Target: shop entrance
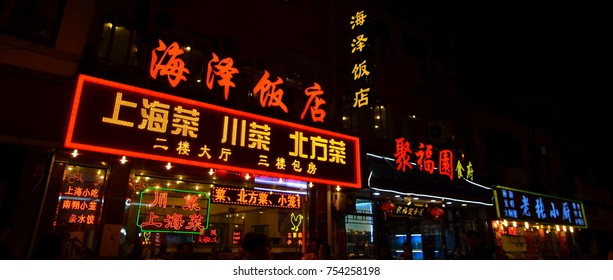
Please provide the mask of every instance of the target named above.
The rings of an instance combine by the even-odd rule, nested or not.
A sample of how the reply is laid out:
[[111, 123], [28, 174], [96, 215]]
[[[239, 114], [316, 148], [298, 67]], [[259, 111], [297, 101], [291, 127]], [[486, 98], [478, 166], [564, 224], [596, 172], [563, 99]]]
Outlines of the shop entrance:
[[389, 241], [392, 257], [399, 258], [403, 251], [405, 242], [410, 245], [409, 250], [410, 248], [414, 260], [424, 260], [423, 249], [423, 240], [420, 227], [420, 221], [405, 218], [401, 219], [389, 219]]

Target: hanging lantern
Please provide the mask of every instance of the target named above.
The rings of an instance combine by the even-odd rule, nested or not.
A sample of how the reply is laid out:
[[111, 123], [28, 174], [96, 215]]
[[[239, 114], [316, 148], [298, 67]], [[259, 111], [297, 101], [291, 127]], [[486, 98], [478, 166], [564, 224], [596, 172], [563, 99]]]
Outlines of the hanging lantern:
[[387, 213], [387, 215], [389, 215], [393, 214], [394, 209], [395, 211], [396, 206], [393, 202], [389, 201], [387, 201], [381, 205], [381, 210]]
[[443, 208], [437, 207], [433, 207], [430, 209], [430, 213], [434, 218], [435, 220], [439, 220], [445, 212]]

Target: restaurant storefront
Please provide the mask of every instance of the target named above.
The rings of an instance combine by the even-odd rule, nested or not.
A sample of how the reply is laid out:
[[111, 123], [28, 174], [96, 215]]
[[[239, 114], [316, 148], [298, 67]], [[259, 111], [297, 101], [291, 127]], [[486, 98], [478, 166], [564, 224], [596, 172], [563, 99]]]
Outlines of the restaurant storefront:
[[[487, 238], [491, 238], [488, 221], [495, 217], [493, 205], [493, 188], [482, 182], [488, 181], [473, 170], [473, 164], [461, 156], [457, 156], [451, 151], [424, 144], [412, 146], [403, 137], [396, 140], [396, 152], [392, 155], [378, 154], [367, 152], [365, 156], [365, 188], [349, 192], [354, 196], [355, 206], [349, 211], [339, 211], [344, 220], [339, 226], [346, 233], [347, 256], [358, 258], [397, 258], [403, 251], [403, 245], [408, 242], [414, 259], [447, 259], [451, 257], [455, 249], [465, 247], [464, 235], [467, 230], [477, 230]], [[420, 147], [411, 149], [407, 147]]]
[[265, 232], [271, 238], [273, 255], [278, 259], [296, 259], [302, 255], [305, 244], [317, 230], [317, 225], [326, 222], [312, 221], [311, 217], [320, 193], [328, 194], [330, 188], [359, 188], [359, 140], [354, 137], [213, 105], [81, 74], [76, 87], [64, 148], [54, 154], [42, 213], [37, 224], [39, 237], [49, 233], [60, 234], [72, 243], [63, 249], [64, 258], [125, 258], [136, 244], [145, 245], [141, 256], [153, 259], [161, 244], [165, 244], [171, 253], [179, 243], [192, 242], [199, 258], [230, 258], [239, 251], [242, 236], [249, 231]]
[[209, 258], [216, 259], [231, 258], [238, 251], [243, 233], [250, 231], [264, 232], [270, 236], [274, 253], [278, 259], [300, 256], [307, 228], [305, 220], [308, 216], [307, 187], [306, 182], [290, 179], [280, 180], [276, 178], [254, 175], [249, 179], [247, 175], [220, 169], [199, 174], [190, 174], [188, 168], [176, 166], [177, 170], [158, 170], [155, 166], [158, 162], [135, 159], [131, 161], [146, 165], [144, 169], [128, 162], [95, 167], [89, 161], [94, 153], [82, 151], [76, 158], [56, 161], [54, 166], [57, 170], [51, 178], [50, 190], [52, 194], [48, 200], [48, 208], [56, 205], [56, 209], [53, 219], [53, 232], [63, 234], [71, 243], [63, 254], [64, 258], [125, 258], [137, 243], [144, 245], [142, 254], [143, 258], [155, 258], [161, 245], [165, 244], [171, 254], [180, 243], [189, 242], [194, 244], [195, 253], [202, 259]]
[[577, 253], [578, 241], [577, 235], [579, 231], [588, 227], [583, 203], [579, 201], [542, 194], [501, 186], [497, 186], [495, 190], [495, 200], [498, 219], [490, 222], [498, 247], [503, 249], [509, 258], [520, 259], [574, 259], [578, 257]]

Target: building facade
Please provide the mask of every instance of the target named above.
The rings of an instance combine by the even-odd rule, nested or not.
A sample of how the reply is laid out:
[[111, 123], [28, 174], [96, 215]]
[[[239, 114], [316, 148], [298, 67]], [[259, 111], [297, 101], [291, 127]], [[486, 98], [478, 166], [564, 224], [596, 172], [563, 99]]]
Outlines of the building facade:
[[[487, 110], [458, 90], [455, 65], [455, 34], [425, 21], [393, 1], [286, 1], [244, 2], [240, 8], [226, 1], [75, 1], [4, 2], [0, 30], [0, 68], [7, 107], [1, 111], [0, 152], [9, 164], [0, 172], [0, 201], [10, 233], [8, 246], [17, 259], [50, 258], [39, 254], [49, 235], [61, 235], [64, 244], [58, 258], [126, 259], [136, 244], [146, 245], [142, 257], [153, 258], [163, 243], [173, 252], [181, 242], [193, 243], [200, 258], [232, 258], [239, 252], [242, 235], [252, 230], [269, 234], [276, 259], [298, 259], [307, 251], [306, 243], [316, 239], [329, 243], [334, 258], [397, 258], [405, 242], [410, 243], [414, 259], [447, 259], [465, 246], [465, 232], [476, 229], [489, 245], [509, 246], [498, 224], [515, 220], [500, 214], [495, 195], [498, 186], [580, 202], [586, 225], [576, 229], [571, 249], [548, 251], [549, 255], [526, 255], [527, 248], [514, 249], [518, 258], [569, 257], [599, 258], [613, 228], [609, 221], [611, 196], [598, 182], [571, 175], [575, 161], [567, 156], [574, 148], [558, 140], [555, 121], [541, 125], [503, 110]], [[550, 101], [523, 102], [505, 105], [542, 107]]]

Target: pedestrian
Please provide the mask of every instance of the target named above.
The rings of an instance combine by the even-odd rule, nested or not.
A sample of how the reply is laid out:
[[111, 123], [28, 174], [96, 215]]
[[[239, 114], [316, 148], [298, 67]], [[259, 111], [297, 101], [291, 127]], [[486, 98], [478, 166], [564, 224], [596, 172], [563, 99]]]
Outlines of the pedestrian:
[[272, 259], [272, 254], [270, 241], [269, 236], [265, 234], [260, 232], [248, 232], [244, 235], [241, 246], [244, 251], [244, 255], [243, 260], [268, 260]]
[[62, 259], [63, 236], [58, 233], [49, 233], [42, 237], [36, 247], [33, 251], [32, 255], [32, 259], [37, 260], [57, 260]]
[[462, 252], [462, 247], [460, 246], [456, 246], [453, 252], [450, 257], [450, 259], [457, 260], [464, 259], [464, 256]]
[[156, 259], [161, 260], [167, 260], [171, 258], [171, 256], [169, 252], [167, 250], [168, 246], [166, 243], [162, 243], [159, 247], [159, 250], [155, 256]]
[[467, 251], [466, 249], [465, 259], [472, 260], [482, 260], [493, 259], [490, 251], [484, 246], [480, 236], [478, 232], [474, 230], [470, 230], [466, 233]]
[[330, 259], [331, 248], [329, 244], [326, 241], [322, 240], [321, 240], [318, 247], [318, 259], [322, 260], [329, 259]]
[[304, 260], [315, 260], [319, 258], [318, 250], [319, 246], [318, 242], [315, 240], [310, 241], [312, 242], [307, 243], [307, 245], [305, 249], [305, 253], [301, 259]]
[[409, 242], [404, 242], [403, 245], [403, 251], [399, 256], [400, 259], [405, 260], [413, 260], [413, 256], [411, 246]]
[[145, 259], [143, 255], [144, 247], [140, 240], [136, 240], [133, 245], [131, 252], [126, 256], [126, 259], [131, 260], [143, 260]]
[[16, 259], [15, 257], [10, 250], [8, 244], [9, 244], [8, 240], [10, 232], [10, 228], [7, 224], [2, 222], [2, 224], [0, 224], [0, 260], [7, 260]]
[[184, 243], [180, 243], [177, 247], [177, 252], [173, 255], [173, 259], [176, 260], [195, 260], [199, 259], [195, 253], [194, 252], [194, 243], [192, 242], [182, 242]]
[[505, 260], [509, 259], [506, 250], [504, 250], [502, 246], [495, 245], [493, 248], [492, 258], [496, 260]]

